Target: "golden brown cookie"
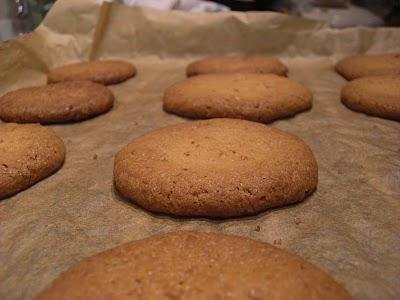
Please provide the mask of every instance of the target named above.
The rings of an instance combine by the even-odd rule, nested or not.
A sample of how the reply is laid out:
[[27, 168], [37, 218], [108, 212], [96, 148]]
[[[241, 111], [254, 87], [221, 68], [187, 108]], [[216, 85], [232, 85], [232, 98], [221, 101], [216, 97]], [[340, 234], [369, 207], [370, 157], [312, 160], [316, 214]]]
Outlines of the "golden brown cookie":
[[212, 56], [190, 63], [187, 67], [186, 72], [188, 77], [202, 74], [217, 73], [234, 73], [238, 72], [255, 73], [270, 73], [282, 76], [287, 76], [288, 69], [278, 58], [256, 55], [227, 55], [225, 56]]
[[106, 85], [120, 83], [136, 75], [137, 70], [135, 66], [128, 62], [120, 60], [101, 60], [103, 61], [85, 62], [72, 64], [63, 66], [50, 70], [48, 74], [48, 83], [54, 83], [64, 81], [85, 80], [89, 80]]
[[231, 235], [183, 231], [165, 234], [127, 243], [82, 260], [58, 276], [51, 285], [37, 296], [36, 300], [112, 299], [116, 300], [151, 299], [225, 299], [314, 300], [351, 300], [350, 295], [326, 273], [300, 257], [289, 253], [266, 243]]
[[400, 75], [400, 53], [398, 54], [368, 55], [356, 55], [344, 58], [337, 63], [335, 67], [335, 70], [344, 77], [349, 80], [368, 76], [385, 75]]
[[277, 119], [288, 117], [311, 108], [312, 104], [312, 94], [308, 89], [299, 83], [273, 74], [264, 74], [237, 73], [233, 74], [209, 74], [196, 76], [174, 84], [165, 91], [163, 102], [163, 107], [165, 111], [192, 118], [238, 118], [267, 123]]
[[43, 86], [23, 88], [6, 94], [0, 98], [0, 119], [7, 122], [28, 123], [40, 123], [44, 124], [55, 123], [60, 123], [84, 120], [109, 111], [113, 107], [114, 97], [110, 90], [100, 84], [89, 81], [71, 81]]
[[400, 120], [400, 74], [398, 75], [374, 76], [356, 79], [346, 84], [342, 90], [342, 102], [349, 108], [355, 111], [362, 112], [366, 114], [395, 120]]
[[234, 119], [214, 119], [205, 121], [197, 121], [164, 127], [153, 131], [134, 140], [126, 146], [116, 155], [114, 167], [115, 186], [120, 193], [135, 203], [153, 212], [171, 214], [181, 216], [229, 217], [255, 214], [271, 207], [280, 206], [301, 201], [315, 190], [317, 183], [317, 163], [309, 147], [300, 139], [290, 134], [259, 123]]
[[0, 199], [10, 196], [31, 186], [59, 169], [63, 163], [65, 156], [65, 149], [64, 144], [60, 138], [56, 136], [51, 129], [35, 124], [25, 124], [23, 125], [10, 123], [8, 124], [0, 124]]

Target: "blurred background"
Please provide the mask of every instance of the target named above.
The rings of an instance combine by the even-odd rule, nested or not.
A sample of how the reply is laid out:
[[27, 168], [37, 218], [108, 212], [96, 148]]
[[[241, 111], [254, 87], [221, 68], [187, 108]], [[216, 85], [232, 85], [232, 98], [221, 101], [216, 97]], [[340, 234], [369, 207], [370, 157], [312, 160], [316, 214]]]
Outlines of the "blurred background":
[[[296, 1], [292, 0], [217, 0], [213, 1], [191, 0], [114, 0], [114, 2], [119, 2], [131, 6], [144, 6], [166, 10], [171, 9], [201, 12], [205, 11], [210, 12], [217, 12], [233, 10], [242, 11], [276, 11], [288, 14], [301, 16], [316, 20], [324, 21], [334, 28], [342, 28], [356, 26], [366, 26], [370, 27], [387, 26], [400, 26], [400, 0], [300, 0]], [[56, 0], [0, 0], [0, 42], [21, 34], [32, 31], [39, 24]], [[99, 4], [103, 0], [98, 0]]]

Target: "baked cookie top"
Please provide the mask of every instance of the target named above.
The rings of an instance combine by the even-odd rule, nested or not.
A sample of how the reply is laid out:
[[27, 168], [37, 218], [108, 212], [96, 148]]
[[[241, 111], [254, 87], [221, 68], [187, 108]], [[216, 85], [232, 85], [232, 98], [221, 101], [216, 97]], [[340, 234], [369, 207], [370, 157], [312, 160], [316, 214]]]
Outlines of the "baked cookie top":
[[110, 90], [104, 86], [90, 81], [70, 81], [42, 86], [22, 88], [8, 93], [0, 97], [0, 119], [7, 122], [28, 123], [40, 123], [44, 124], [55, 123], [59, 123], [84, 120], [108, 111], [113, 107], [114, 97]]
[[135, 203], [153, 212], [165, 213], [181, 216], [227, 217], [255, 214], [268, 208], [301, 201], [315, 190], [317, 183], [317, 163], [309, 147], [299, 138], [283, 131], [257, 123], [243, 120], [227, 119], [214, 119], [205, 121], [197, 121], [164, 127], [146, 134], [134, 140], [126, 146], [116, 155], [114, 167], [114, 177], [117, 190]]
[[342, 90], [342, 102], [348, 107], [353, 110], [365, 113], [371, 115], [396, 120], [400, 120], [400, 75], [396, 75], [374, 76], [356, 79], [347, 83]]
[[367, 55], [356, 55], [344, 58], [337, 63], [335, 67], [335, 70], [344, 77], [349, 80], [362, 77], [380, 75], [400, 75], [400, 53], [395, 54]]
[[61, 139], [55, 135], [51, 129], [37, 124], [25, 124], [23, 125], [11, 123], [0, 124], [0, 199], [7, 197], [27, 188], [42, 179], [48, 176], [60, 168], [64, 161], [65, 155], [65, 146]]
[[262, 73], [271, 73], [282, 76], [286, 76], [288, 71], [287, 67], [276, 57], [272, 57], [257, 55], [222, 55], [220, 56], [211, 56], [192, 62], [187, 66], [186, 73], [188, 77], [202, 74], [215, 73], [234, 73], [239, 72]]
[[312, 95], [309, 89], [299, 83], [277, 75], [271, 74], [233, 73], [229, 74], [211, 74], [195, 76], [174, 84], [165, 91], [163, 99], [163, 107], [165, 111], [192, 118], [238, 118], [267, 123], [277, 119], [288, 117], [311, 108], [312, 104]]
[[300, 299], [342, 300], [351, 298], [347, 292], [327, 274], [303, 259], [269, 244], [241, 237], [214, 233], [187, 232], [183, 231], [155, 236], [141, 240], [130, 242], [82, 260], [59, 276], [48, 288], [38, 295], [37, 300], [88, 299], [220, 299], [268, 299], [275, 300]]
[[64, 81], [85, 80], [89, 80], [106, 85], [120, 83], [136, 75], [137, 71], [135, 66], [128, 62], [120, 60], [100, 60], [100, 61], [76, 63], [62, 66], [50, 70], [48, 74], [48, 83], [54, 83]]

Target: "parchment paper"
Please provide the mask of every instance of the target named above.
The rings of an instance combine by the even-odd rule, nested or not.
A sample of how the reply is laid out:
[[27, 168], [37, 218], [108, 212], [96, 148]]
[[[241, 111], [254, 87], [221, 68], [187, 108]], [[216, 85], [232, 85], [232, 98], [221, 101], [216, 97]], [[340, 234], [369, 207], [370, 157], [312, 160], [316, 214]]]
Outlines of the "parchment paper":
[[[67, 145], [66, 164], [57, 173], [15, 196], [0, 202], [0, 299], [30, 299], [49, 283], [63, 270], [69, 267], [81, 258], [129, 241], [164, 232], [181, 229], [221, 232], [240, 235], [272, 243], [299, 255], [320, 267], [345, 286], [356, 299], [400, 299], [400, 123], [368, 116], [348, 110], [339, 101], [340, 90], [345, 82], [331, 67], [341, 56], [362, 52], [400, 52], [400, 29], [357, 29], [333, 30], [320, 23], [273, 13], [246, 13], [193, 14], [181, 12], [165, 12], [114, 5], [110, 23], [99, 49], [100, 58], [120, 57], [135, 62], [139, 71], [137, 77], [122, 84], [110, 87], [117, 99], [112, 112], [81, 123], [51, 126]], [[188, 121], [162, 111], [161, 99], [164, 89], [172, 83], [184, 78], [184, 69], [188, 62], [205, 55], [236, 52], [279, 55], [289, 67], [289, 77], [308, 85], [314, 94], [313, 109], [292, 118], [274, 122], [270, 125], [301, 136], [312, 149], [319, 163], [319, 189], [302, 204], [271, 210], [253, 217], [223, 220], [181, 219], [151, 214], [123, 200], [115, 193], [112, 182], [113, 159], [116, 152], [132, 139], [160, 126]], [[0, 94], [19, 87], [45, 84], [47, 68], [87, 58], [98, 11], [94, 0], [59, 0], [41, 26], [31, 34], [0, 44]]]

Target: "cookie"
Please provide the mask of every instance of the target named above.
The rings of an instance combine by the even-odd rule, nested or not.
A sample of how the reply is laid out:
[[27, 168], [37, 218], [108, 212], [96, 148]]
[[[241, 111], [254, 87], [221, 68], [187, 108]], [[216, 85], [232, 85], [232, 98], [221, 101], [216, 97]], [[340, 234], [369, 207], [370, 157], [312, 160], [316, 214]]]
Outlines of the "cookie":
[[356, 79], [346, 84], [342, 90], [342, 103], [352, 110], [365, 113], [365, 114], [396, 120], [400, 120], [400, 75], [388, 75], [384, 76], [374, 76]]
[[385, 75], [400, 75], [400, 54], [385, 54], [381, 55], [358, 55], [347, 57], [339, 61], [335, 66], [335, 70], [344, 77], [349, 80], [368, 76]]
[[217, 73], [234, 73], [238, 72], [259, 73], [270, 73], [282, 76], [287, 76], [288, 70], [286, 66], [277, 58], [257, 55], [227, 55], [225, 56], [214, 56], [205, 58], [191, 63], [187, 66], [186, 73], [188, 77], [202, 74]]
[[89, 81], [71, 81], [43, 86], [23, 88], [6, 94], [0, 98], [0, 119], [6, 122], [29, 123], [40, 123], [44, 124], [55, 123], [60, 123], [84, 120], [109, 111], [113, 107], [114, 97], [110, 90], [102, 85]]
[[285, 205], [303, 200], [315, 190], [317, 183], [317, 164], [312, 152], [302, 140], [290, 134], [259, 123], [234, 119], [213, 119], [169, 126], [155, 130], [134, 140], [126, 146], [116, 155], [114, 167], [114, 177], [116, 189], [128, 199], [150, 211], [181, 216], [230, 217], [256, 214], [268, 208]]
[[288, 117], [311, 108], [312, 104], [312, 94], [306, 87], [297, 82], [272, 74], [260, 74], [237, 73], [233, 74], [209, 74], [196, 76], [174, 84], [165, 91], [163, 101], [163, 107], [165, 111], [186, 117], [206, 119], [207, 118], [238, 118], [267, 123], [277, 119]]
[[135, 66], [128, 62], [120, 60], [102, 60], [104, 61], [85, 62], [66, 65], [50, 70], [48, 74], [48, 83], [54, 83], [63, 81], [86, 80], [94, 81], [95, 82], [106, 85], [114, 84], [122, 82], [136, 75], [137, 70]]
[[8, 197], [29, 187], [53, 173], [61, 167], [64, 161], [65, 155], [65, 149], [64, 144], [61, 139], [56, 136], [52, 130], [37, 124], [16, 124], [11, 123], [7, 124], [0, 124], [0, 199]]
[[351, 299], [350, 295], [326, 273], [300, 257], [289, 253], [266, 243], [231, 235], [181, 231], [130, 242], [82, 260], [56, 278], [51, 285], [37, 296], [36, 300], [89, 299], [234, 299], [269, 299], [273, 300], [300, 299], [342, 299]]

